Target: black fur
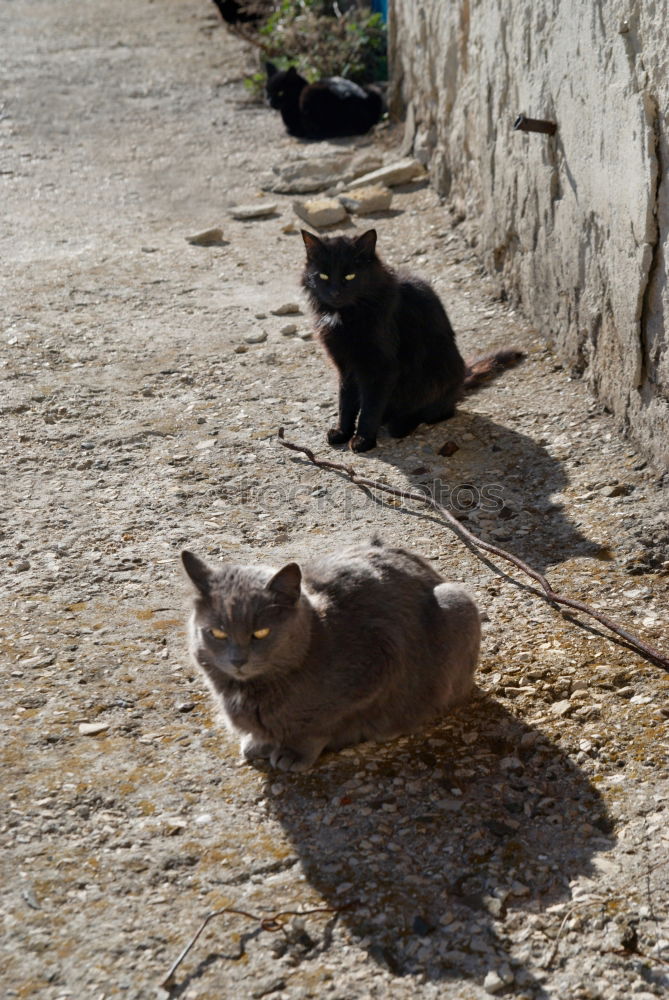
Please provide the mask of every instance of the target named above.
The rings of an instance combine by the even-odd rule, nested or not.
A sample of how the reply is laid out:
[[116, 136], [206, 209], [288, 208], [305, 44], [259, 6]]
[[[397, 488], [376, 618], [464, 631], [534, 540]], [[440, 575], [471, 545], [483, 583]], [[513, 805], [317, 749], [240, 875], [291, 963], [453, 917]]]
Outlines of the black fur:
[[353, 451], [363, 452], [375, 447], [379, 426], [384, 423], [395, 438], [408, 434], [421, 422], [434, 423], [452, 416], [463, 390], [466, 368], [455, 342], [453, 330], [439, 298], [426, 282], [411, 276], [397, 276], [375, 256], [376, 230], [371, 230], [356, 238], [340, 237], [322, 239], [303, 231], [308, 258], [302, 280], [316, 314], [321, 341], [339, 371], [339, 423], [327, 433], [330, 445], [349, 442]]
[[234, 25], [244, 23], [255, 25], [264, 19], [272, 11], [267, 3], [260, 3], [256, 0], [213, 0], [220, 13], [222, 18], [226, 23]]
[[319, 140], [333, 137], [363, 134], [379, 121], [383, 110], [383, 103], [380, 94], [372, 88], [364, 88], [353, 82], [340, 77], [325, 78], [311, 84], [292, 67], [285, 71], [279, 70], [269, 61], [266, 65], [267, 78], [266, 93], [269, 104], [281, 113], [284, 124], [288, 132], [295, 137]]

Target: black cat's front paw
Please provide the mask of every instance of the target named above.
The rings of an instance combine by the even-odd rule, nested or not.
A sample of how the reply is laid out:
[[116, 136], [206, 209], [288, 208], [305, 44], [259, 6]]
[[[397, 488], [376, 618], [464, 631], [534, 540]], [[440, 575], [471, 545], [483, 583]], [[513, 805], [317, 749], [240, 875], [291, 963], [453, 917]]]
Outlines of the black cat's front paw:
[[327, 435], [327, 443], [333, 446], [346, 443], [351, 439], [351, 434], [347, 434], [338, 427], [333, 427], [328, 430]]
[[366, 452], [375, 448], [377, 444], [376, 437], [368, 437], [356, 434], [351, 440], [349, 446], [352, 451], [356, 453]]

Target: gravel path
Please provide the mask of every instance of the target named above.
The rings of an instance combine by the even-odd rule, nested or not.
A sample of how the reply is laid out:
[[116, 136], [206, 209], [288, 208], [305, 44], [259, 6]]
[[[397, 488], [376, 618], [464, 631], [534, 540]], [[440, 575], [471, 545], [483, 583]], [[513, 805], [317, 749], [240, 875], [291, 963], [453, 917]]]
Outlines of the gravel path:
[[[480, 998], [490, 996], [626, 1000], [662, 996], [669, 983], [667, 776], [668, 675], [607, 638], [556, 613], [517, 573], [478, 560], [429, 515], [371, 502], [341, 479], [315, 471], [276, 445], [276, 429], [320, 451], [335, 409], [335, 379], [309, 332], [309, 315], [276, 316], [271, 310], [299, 299], [302, 245], [288, 195], [277, 195], [278, 213], [262, 221], [234, 221], [229, 206], [255, 201], [263, 176], [292, 159], [345, 153], [351, 146], [302, 145], [286, 136], [275, 113], [249, 102], [242, 80], [254, 56], [220, 27], [206, 0], [12, 1], [0, 9], [5, 48], [0, 119], [3, 477], [2, 554], [7, 595], [1, 617], [3, 736], [4, 996], [47, 1000], [164, 997]], [[184, 652], [187, 588], [178, 569], [179, 549], [278, 564], [374, 532], [428, 555], [447, 578], [466, 581], [485, 611], [485, 639], [476, 700], [427, 732], [383, 747], [364, 747], [328, 757], [309, 775], [276, 776], [241, 764]], [[382, 256], [430, 278], [446, 303], [465, 355], [516, 344], [528, 352], [528, 361], [466, 401], [454, 420], [354, 459], [357, 467], [392, 484], [429, 484], [474, 529], [546, 570], [555, 588], [591, 602], [666, 651], [669, 644], [667, 477], [649, 467], [516, 312], [496, 299], [455, 219], [427, 185], [397, 188], [391, 212], [375, 220]], [[341, 910], [289, 920], [284, 932], [263, 930], [255, 919], [231, 915], [214, 919], [165, 991], [157, 987], [205, 915], [224, 906], [257, 914], [327, 907]], [[383, 129], [361, 152], [397, 159], [398, 133]], [[225, 230], [222, 245], [196, 248], [184, 238], [217, 225]], [[438, 454], [445, 440], [459, 445], [451, 458]], [[485, 496], [502, 498], [487, 512]]]

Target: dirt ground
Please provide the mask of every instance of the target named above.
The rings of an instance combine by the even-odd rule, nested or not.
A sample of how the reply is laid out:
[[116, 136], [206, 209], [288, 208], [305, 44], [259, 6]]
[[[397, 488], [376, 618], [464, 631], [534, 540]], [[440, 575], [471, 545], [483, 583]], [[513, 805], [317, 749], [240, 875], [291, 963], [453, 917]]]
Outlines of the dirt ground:
[[[288, 160], [332, 151], [288, 138], [276, 113], [250, 102], [242, 82], [256, 55], [219, 25], [208, 0], [11, 0], [0, 7], [4, 48], [0, 116], [3, 482], [2, 736], [3, 996], [17, 998], [343, 998], [486, 997], [650, 1000], [669, 986], [667, 748], [668, 675], [590, 626], [581, 627], [544, 602], [521, 574], [478, 559], [430, 515], [368, 500], [346, 482], [297, 461], [276, 443], [276, 429], [326, 455], [324, 436], [335, 412], [335, 379], [313, 337], [298, 285], [303, 252], [289, 196], [278, 195], [278, 214], [252, 223], [232, 220], [229, 206], [256, 200], [262, 176]], [[357, 468], [394, 485], [427, 484], [475, 530], [545, 570], [556, 589], [586, 600], [666, 651], [669, 645], [667, 477], [646, 463], [520, 314], [498, 301], [448, 208], [425, 183], [397, 189], [391, 213], [375, 219], [382, 257], [428, 277], [443, 296], [465, 356], [514, 343], [529, 353], [526, 363], [465, 401], [455, 419], [352, 459]], [[217, 723], [202, 681], [187, 661], [184, 624], [189, 598], [179, 567], [179, 550], [278, 565], [374, 532], [428, 555], [446, 578], [467, 582], [485, 614], [478, 697], [427, 732], [380, 747], [367, 746], [326, 757], [309, 775], [277, 775], [240, 764], [236, 745]], [[227, 907], [247, 913], [214, 918], [165, 989], [167, 971], [209, 911]], [[398, 156], [401, 128], [356, 143], [392, 162]], [[280, 911], [322, 909], [278, 929], [259, 920]], [[186, 236], [220, 224], [222, 246], [192, 247]], [[288, 318], [271, 313], [286, 302], [302, 302], [295, 335], [281, 334]], [[503, 500], [491, 512], [482, 501], [492, 491]], [[450, 458], [438, 454], [445, 440], [460, 446]]]

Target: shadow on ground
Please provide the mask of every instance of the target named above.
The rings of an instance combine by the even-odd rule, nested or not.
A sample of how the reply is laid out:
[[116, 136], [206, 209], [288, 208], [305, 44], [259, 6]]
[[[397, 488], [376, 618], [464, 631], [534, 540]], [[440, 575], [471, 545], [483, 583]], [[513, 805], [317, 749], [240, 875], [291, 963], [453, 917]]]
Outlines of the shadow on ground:
[[[478, 414], [460, 409], [454, 418], [428, 428], [424, 424], [419, 434], [396, 441], [384, 435], [381, 447], [369, 454], [399, 469], [413, 485], [428, 493], [453, 513], [480, 538], [483, 532], [495, 532], [491, 537], [483, 536], [529, 562], [537, 570], [544, 572], [547, 567], [577, 557], [610, 558], [610, 553], [603, 545], [584, 536], [562, 505], [552, 497], [566, 488], [569, 480], [563, 464], [532, 438]], [[350, 464], [351, 454], [347, 449], [332, 448], [317, 448], [318, 457]], [[451, 456], [438, 454], [445, 444], [459, 443], [458, 449]], [[355, 456], [356, 470], [363, 475], [365, 455]], [[351, 508], [363, 507], [370, 501], [361, 494], [359, 501], [351, 501]]]
[[[546, 938], [533, 944], [531, 916], [570, 898], [569, 881], [592, 872], [592, 853], [612, 847], [611, 823], [597, 790], [560, 747], [484, 695], [480, 695], [428, 732], [382, 746], [365, 745], [343, 754], [326, 756], [308, 776], [292, 775], [280, 797], [267, 795], [312, 885], [334, 907], [343, 907], [340, 917], [374, 960], [396, 976], [423, 974], [430, 981], [463, 978], [481, 983], [490, 969], [501, 969], [510, 981], [543, 997], [539, 971], [551, 947]], [[527, 926], [527, 954], [510, 954], [505, 942], [504, 923]]]

